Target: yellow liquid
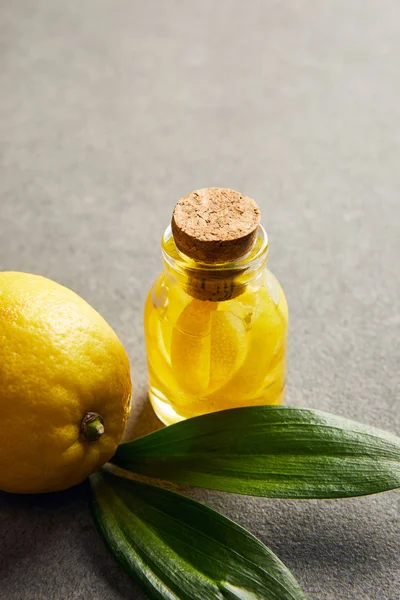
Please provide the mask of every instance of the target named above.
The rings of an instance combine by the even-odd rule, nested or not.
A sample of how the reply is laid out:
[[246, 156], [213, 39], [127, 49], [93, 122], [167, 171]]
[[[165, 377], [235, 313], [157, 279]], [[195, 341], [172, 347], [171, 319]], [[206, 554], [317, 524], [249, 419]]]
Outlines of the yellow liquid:
[[219, 302], [199, 300], [186, 293], [182, 285], [167, 273], [163, 273], [151, 288], [145, 307], [145, 326], [149, 379], [149, 396], [156, 414], [166, 425], [197, 415], [235, 407], [265, 404], [282, 404], [284, 395], [286, 347], [288, 312], [285, 296], [278, 282], [270, 272], [265, 270], [256, 285], [251, 283], [244, 288], [243, 293], [231, 299]]

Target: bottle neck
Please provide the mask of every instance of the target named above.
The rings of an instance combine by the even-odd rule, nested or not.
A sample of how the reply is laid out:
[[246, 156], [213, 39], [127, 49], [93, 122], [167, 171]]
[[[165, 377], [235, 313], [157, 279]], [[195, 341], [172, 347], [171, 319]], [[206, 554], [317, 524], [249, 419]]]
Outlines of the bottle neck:
[[228, 300], [241, 295], [250, 284], [254, 284], [264, 271], [268, 257], [268, 235], [261, 225], [258, 230], [257, 237], [253, 247], [247, 255], [231, 263], [213, 264], [202, 263], [189, 258], [178, 250], [175, 244], [171, 229], [169, 226], [164, 233], [161, 246], [164, 264], [168, 274], [175, 279], [190, 296], [200, 300], [218, 302]]

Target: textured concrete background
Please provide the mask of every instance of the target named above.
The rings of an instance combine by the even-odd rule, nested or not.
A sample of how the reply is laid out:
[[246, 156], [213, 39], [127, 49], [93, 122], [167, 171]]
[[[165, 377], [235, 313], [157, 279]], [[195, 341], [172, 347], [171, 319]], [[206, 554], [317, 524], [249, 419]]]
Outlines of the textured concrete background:
[[[291, 311], [291, 323], [287, 403], [320, 408], [400, 433], [399, 395], [400, 123], [400, 9], [398, 0], [248, 0], [171, 0], [165, 1], [83, 0], [2, 0], [0, 12], [1, 65], [0, 70], [0, 268], [41, 273], [71, 287], [96, 307], [118, 332], [130, 355], [135, 383], [135, 407], [129, 434], [133, 436], [157, 425], [145, 401], [146, 377], [141, 312], [147, 289], [160, 266], [159, 239], [178, 197], [202, 186], [230, 186], [258, 199], [271, 239], [271, 266], [286, 290]], [[271, 501], [197, 492], [193, 494], [241, 523], [267, 543], [293, 571], [311, 600], [398, 600], [400, 596], [399, 493], [392, 492], [368, 498], [338, 501]], [[108, 600], [145, 598], [137, 586], [124, 574], [99, 540], [89, 513], [85, 484], [60, 495], [30, 497], [0, 496], [0, 600]]]

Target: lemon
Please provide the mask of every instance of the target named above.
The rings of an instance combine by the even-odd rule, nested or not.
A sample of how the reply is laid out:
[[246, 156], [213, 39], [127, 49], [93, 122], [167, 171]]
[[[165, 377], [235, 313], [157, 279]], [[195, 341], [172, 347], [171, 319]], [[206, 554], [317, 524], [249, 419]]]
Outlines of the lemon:
[[278, 304], [276, 304], [265, 287], [261, 288], [256, 295], [242, 296], [241, 304], [250, 308], [250, 312], [247, 350], [245, 358], [240, 367], [218, 391], [207, 396], [207, 400], [212, 402], [219, 401], [221, 409], [249, 404], [265, 403], [272, 404], [281, 403], [283, 396], [281, 392], [284, 386], [285, 376], [285, 363], [288, 311], [286, 299], [278, 283], [279, 297]]
[[170, 356], [173, 330], [180, 315], [186, 306], [191, 302], [191, 298], [184, 291], [181, 287], [178, 282], [170, 281], [164, 276], [161, 276], [153, 286], [148, 299], [151, 301], [151, 305], [156, 308], [155, 314], [156, 318], [156, 325], [154, 328], [153, 335], [156, 341], [155, 342], [163, 358], [171, 366], [171, 360]]
[[57, 491], [70, 487], [82, 481], [113, 455], [122, 436], [129, 412], [131, 393], [130, 367], [127, 356], [115, 333], [99, 314], [74, 292], [43, 277], [24, 273], [2, 272], [0, 276], [0, 489], [10, 492], [29, 493]]
[[244, 323], [235, 315], [222, 309], [222, 305], [214, 302], [206, 302], [194, 299], [188, 305], [182, 312], [176, 323], [171, 342], [171, 361], [173, 372], [179, 385], [188, 393], [196, 396], [215, 391], [230, 379], [240, 367], [245, 358], [246, 352], [246, 331]]

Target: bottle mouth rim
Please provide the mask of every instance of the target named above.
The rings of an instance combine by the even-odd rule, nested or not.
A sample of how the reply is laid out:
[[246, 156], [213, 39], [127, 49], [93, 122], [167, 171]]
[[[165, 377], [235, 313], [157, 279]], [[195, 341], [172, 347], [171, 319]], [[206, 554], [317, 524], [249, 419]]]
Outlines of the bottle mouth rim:
[[181, 272], [193, 271], [204, 272], [222, 272], [229, 277], [229, 272], [234, 273], [252, 271], [258, 269], [266, 260], [268, 256], [269, 245], [268, 234], [262, 225], [258, 226], [256, 241], [252, 249], [245, 255], [234, 261], [222, 263], [207, 263], [194, 260], [182, 253], [177, 247], [173, 240], [171, 224], [165, 230], [161, 242], [161, 246], [163, 259], [173, 270]]

